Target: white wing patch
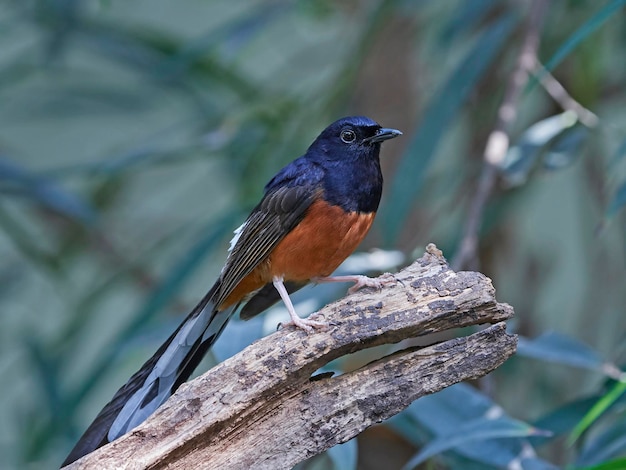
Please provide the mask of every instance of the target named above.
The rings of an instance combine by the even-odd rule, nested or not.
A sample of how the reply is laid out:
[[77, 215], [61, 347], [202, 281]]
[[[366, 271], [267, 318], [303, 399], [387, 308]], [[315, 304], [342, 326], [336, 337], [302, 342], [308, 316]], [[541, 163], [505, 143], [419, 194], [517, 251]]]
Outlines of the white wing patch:
[[228, 251], [231, 252], [235, 246], [239, 239], [247, 223], [247, 221], [246, 221], [233, 232], [235, 236], [231, 239], [230, 244]]
[[233, 231], [234, 235], [230, 242], [230, 245], [228, 249], [228, 256], [227, 261], [222, 268], [221, 273], [223, 273], [226, 268], [227, 265], [231, 254], [241, 235], [248, 221], [246, 220], [244, 223], [235, 230]]

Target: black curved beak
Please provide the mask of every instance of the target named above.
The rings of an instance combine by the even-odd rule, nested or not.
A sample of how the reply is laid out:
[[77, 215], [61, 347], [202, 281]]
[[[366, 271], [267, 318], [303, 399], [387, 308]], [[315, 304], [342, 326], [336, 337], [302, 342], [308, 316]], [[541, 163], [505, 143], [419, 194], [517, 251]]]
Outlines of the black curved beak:
[[364, 139], [363, 142], [370, 143], [377, 143], [394, 138], [398, 136], [402, 135], [402, 132], [398, 130], [389, 128], [380, 128], [374, 136]]

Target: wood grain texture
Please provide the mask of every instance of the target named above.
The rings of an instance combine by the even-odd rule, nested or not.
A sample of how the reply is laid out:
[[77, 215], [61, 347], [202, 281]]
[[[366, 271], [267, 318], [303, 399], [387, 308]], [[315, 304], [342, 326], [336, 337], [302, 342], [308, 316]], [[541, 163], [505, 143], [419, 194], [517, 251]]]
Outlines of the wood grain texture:
[[[379, 290], [366, 289], [325, 307], [314, 317], [332, 323], [326, 330], [312, 333], [290, 329], [279, 331], [254, 343], [243, 351], [183, 386], [151, 417], [135, 430], [67, 467], [72, 469], [95, 468], [151, 469], [155, 468], [258, 469], [288, 468], [339, 443], [347, 441], [369, 426], [393, 416], [421, 396], [435, 392], [460, 381], [482, 376], [496, 368], [515, 352], [517, 337], [507, 334], [503, 321], [514, 315], [510, 305], [497, 302], [491, 281], [479, 272], [452, 272], [438, 249], [431, 244], [422, 258], [396, 275], [396, 285]], [[455, 328], [486, 323], [497, 324], [471, 335], [419, 348], [408, 348], [382, 358], [359, 369], [336, 377], [310, 378], [315, 371], [335, 358], [370, 347]]]

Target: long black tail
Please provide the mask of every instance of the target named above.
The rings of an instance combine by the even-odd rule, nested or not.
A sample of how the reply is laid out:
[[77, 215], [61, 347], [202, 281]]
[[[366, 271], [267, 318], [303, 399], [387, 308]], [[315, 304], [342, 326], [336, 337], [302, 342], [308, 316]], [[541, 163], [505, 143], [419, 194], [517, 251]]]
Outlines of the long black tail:
[[208, 350], [215, 342], [226, 325], [236, 306], [218, 312], [212, 300], [216, 287], [214, 286], [154, 355], [117, 392], [109, 403], [103, 408], [61, 465], [66, 466], [98, 448], [116, 439], [141, 423], [172, 395], [179, 386], [187, 380]]

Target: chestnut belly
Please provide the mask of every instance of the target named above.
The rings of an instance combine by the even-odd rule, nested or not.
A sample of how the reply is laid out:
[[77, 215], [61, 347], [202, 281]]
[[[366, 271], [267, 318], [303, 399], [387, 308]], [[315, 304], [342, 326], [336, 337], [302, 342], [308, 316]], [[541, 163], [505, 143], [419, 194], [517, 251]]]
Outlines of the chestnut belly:
[[268, 260], [270, 278], [268, 282], [275, 276], [282, 276], [285, 280], [300, 281], [308, 280], [314, 277], [329, 276], [358, 246], [369, 230], [375, 217], [375, 213], [346, 212], [338, 206], [331, 206], [322, 201], [316, 201], [310, 208], [304, 220], [289, 233], [274, 249]]

